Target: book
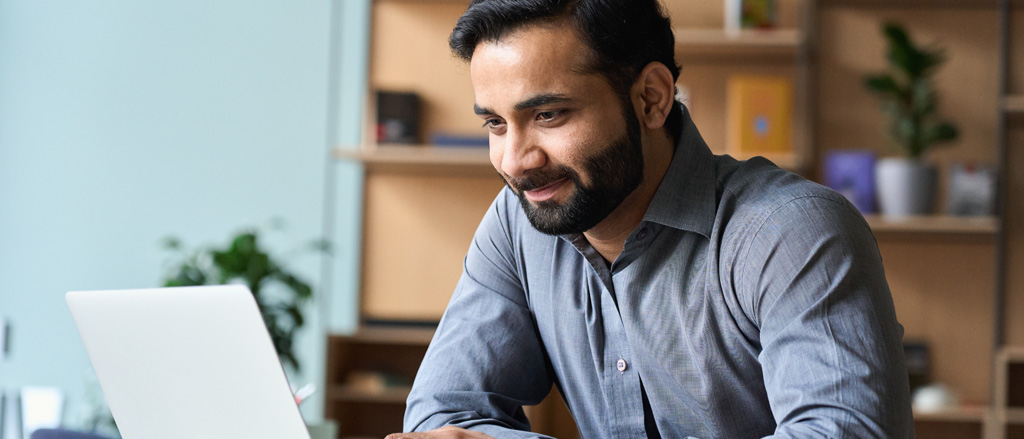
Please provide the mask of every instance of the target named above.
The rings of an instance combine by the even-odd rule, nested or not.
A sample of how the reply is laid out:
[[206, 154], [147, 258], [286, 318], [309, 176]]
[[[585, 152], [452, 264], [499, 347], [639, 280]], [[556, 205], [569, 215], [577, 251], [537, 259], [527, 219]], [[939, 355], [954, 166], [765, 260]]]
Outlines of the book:
[[377, 114], [376, 139], [378, 143], [420, 144], [420, 111], [421, 103], [420, 98], [415, 92], [402, 92], [378, 90], [376, 94], [377, 106]]
[[876, 205], [875, 174], [875, 166], [876, 160], [874, 152], [867, 150], [833, 150], [826, 153], [824, 174], [825, 180], [825, 185], [845, 196], [862, 214], [874, 213]]
[[789, 78], [780, 76], [734, 75], [727, 80], [727, 142], [729, 151], [741, 157], [763, 154], [791, 153], [793, 149], [793, 85]]
[[431, 135], [431, 144], [436, 146], [455, 147], [472, 147], [485, 148], [489, 147], [489, 137], [485, 135], [484, 136], [464, 135], [445, 133], [435, 133]]

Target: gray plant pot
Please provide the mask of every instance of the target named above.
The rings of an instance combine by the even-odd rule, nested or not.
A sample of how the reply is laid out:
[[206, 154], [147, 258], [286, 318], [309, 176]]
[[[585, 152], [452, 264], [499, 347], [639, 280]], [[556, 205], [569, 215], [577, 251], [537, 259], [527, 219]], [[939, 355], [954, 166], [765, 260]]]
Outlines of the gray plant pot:
[[876, 185], [881, 212], [885, 215], [898, 217], [902, 216], [925, 215], [932, 213], [937, 171], [935, 167], [916, 159], [902, 158], [883, 158], [878, 161], [876, 167]]

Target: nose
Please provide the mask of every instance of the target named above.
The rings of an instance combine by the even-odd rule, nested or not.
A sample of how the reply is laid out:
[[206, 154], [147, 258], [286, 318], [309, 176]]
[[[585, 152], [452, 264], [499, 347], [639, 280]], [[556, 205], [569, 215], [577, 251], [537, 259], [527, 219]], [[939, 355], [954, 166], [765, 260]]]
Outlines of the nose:
[[532, 170], [543, 167], [546, 163], [546, 155], [536, 142], [535, 138], [529, 130], [509, 126], [498, 147], [498, 151], [492, 151], [492, 159], [499, 159], [500, 163], [495, 163], [496, 167], [506, 176], [514, 178], [520, 177]]

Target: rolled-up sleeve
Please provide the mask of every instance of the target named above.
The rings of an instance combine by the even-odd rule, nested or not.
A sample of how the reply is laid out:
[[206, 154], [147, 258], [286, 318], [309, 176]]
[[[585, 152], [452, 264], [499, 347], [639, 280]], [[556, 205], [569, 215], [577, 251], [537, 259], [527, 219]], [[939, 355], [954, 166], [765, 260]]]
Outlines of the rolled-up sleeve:
[[903, 330], [897, 321], [877, 246], [868, 226], [852, 207], [842, 201], [812, 196], [788, 202], [767, 217], [749, 243], [748, 250], [740, 263], [739, 289], [749, 292], [749, 309], [759, 328], [762, 351], [759, 356], [772, 413], [778, 425], [773, 438], [909, 438], [914, 436], [906, 370], [901, 343]]
[[417, 375], [409, 398], [404, 422], [406, 431], [425, 431], [448, 425], [458, 426], [503, 438], [526, 438], [547, 437], [531, 433], [522, 406], [537, 404], [548, 394], [553, 382], [551, 368], [537, 334], [536, 326], [515, 268], [511, 234], [506, 221], [503, 196], [499, 196], [479, 226], [465, 260], [463, 273]]

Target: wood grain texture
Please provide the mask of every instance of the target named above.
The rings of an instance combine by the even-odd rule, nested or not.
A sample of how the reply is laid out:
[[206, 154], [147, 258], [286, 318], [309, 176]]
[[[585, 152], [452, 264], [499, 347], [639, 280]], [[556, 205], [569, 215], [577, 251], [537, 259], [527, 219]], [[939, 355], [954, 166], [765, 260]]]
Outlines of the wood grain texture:
[[503, 184], [496, 175], [480, 177], [402, 172], [375, 171], [368, 174], [365, 189], [364, 234], [362, 314], [366, 319], [438, 321], [442, 314], [461, 274], [462, 261], [481, 218]]

